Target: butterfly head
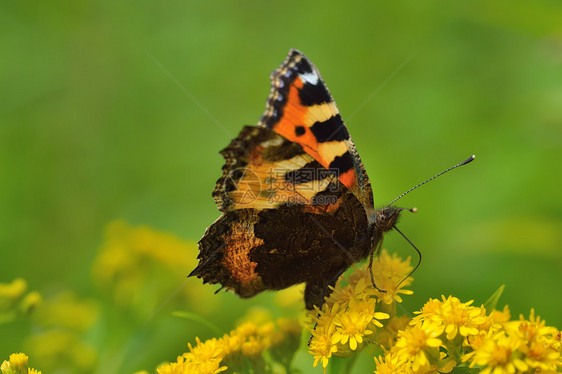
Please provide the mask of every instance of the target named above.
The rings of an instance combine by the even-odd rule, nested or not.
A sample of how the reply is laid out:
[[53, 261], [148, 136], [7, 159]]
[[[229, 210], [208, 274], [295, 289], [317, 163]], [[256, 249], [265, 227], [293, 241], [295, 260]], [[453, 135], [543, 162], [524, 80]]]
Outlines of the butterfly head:
[[418, 210], [415, 208], [410, 209], [390, 206], [374, 211], [374, 224], [373, 224], [375, 232], [379, 232], [383, 233], [391, 230], [395, 225], [398, 221], [400, 213], [405, 210], [411, 212], [415, 212]]
[[391, 207], [386, 207], [376, 211], [375, 216], [374, 226], [376, 231], [385, 232], [391, 230], [398, 220], [400, 214], [403, 208]]

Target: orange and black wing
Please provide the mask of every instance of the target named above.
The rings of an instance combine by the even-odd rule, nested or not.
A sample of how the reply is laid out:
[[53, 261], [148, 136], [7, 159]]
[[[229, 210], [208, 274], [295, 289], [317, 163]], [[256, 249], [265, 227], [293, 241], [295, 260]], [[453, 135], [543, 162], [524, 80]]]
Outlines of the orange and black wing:
[[259, 122], [260, 126], [271, 129], [285, 138], [302, 146], [305, 151], [321, 164], [325, 168], [336, 172], [340, 181], [358, 198], [368, 212], [373, 211], [373, 198], [371, 186], [368, 176], [336, 105], [319, 72], [303, 53], [293, 49], [289, 53], [285, 61], [271, 75], [272, 86], [266, 109]]

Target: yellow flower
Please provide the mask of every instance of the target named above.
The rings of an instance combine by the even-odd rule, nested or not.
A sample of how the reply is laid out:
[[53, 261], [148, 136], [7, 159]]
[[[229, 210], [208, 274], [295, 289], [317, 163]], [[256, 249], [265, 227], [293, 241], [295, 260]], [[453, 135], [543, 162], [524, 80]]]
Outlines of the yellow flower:
[[395, 345], [395, 352], [400, 361], [407, 361], [411, 362], [412, 370], [416, 371], [428, 367], [440, 358], [439, 351], [439, 347], [443, 346], [443, 343], [439, 337], [443, 332], [443, 327], [426, 322], [427, 323], [419, 324], [410, 327], [398, 333], [398, 339]]
[[533, 308], [527, 321], [521, 314], [519, 320], [505, 323], [505, 329], [508, 334], [516, 336], [521, 340], [521, 344], [519, 348], [525, 363], [531, 368], [545, 370], [556, 370], [556, 366], [562, 364], [560, 357], [560, 353], [557, 347], [556, 337], [558, 333], [558, 329], [546, 325], [544, 320], [541, 320], [539, 316], [535, 316], [535, 312]]
[[[410, 277], [406, 278], [413, 268], [410, 264], [410, 258], [403, 260], [396, 254], [389, 255], [386, 249], [382, 249], [381, 254], [374, 259], [372, 269], [369, 269], [368, 264], [361, 269], [356, 270], [349, 278], [349, 284], [358, 284], [362, 279], [369, 287], [365, 290], [375, 296], [385, 304], [390, 304], [394, 302], [401, 303], [402, 301], [400, 294], [410, 295], [414, 292], [403, 288], [411, 284], [414, 278]], [[379, 292], [371, 286], [371, 278], [370, 273], [372, 270], [377, 287], [387, 292], [384, 293]]]
[[524, 361], [530, 368], [539, 369], [546, 371], [548, 370], [555, 371], [558, 366], [562, 365], [561, 357], [559, 351], [554, 349], [551, 341], [543, 337], [540, 337], [522, 346], [520, 349], [525, 355]]
[[221, 338], [223, 347], [223, 354], [225, 357], [241, 351], [245, 338], [241, 336], [232, 333], [230, 334], [226, 334]]
[[558, 332], [556, 328], [546, 325], [545, 321], [541, 320], [539, 316], [535, 316], [535, 312], [532, 308], [530, 312], [529, 320], [526, 320], [524, 316], [520, 315], [518, 321], [509, 322], [505, 324], [505, 327], [508, 332], [517, 334], [526, 341], [531, 342], [540, 337], [553, 337]]
[[527, 371], [529, 367], [525, 362], [518, 357], [517, 351], [522, 342], [516, 336], [508, 336], [502, 331], [494, 336], [490, 336], [475, 350], [470, 367], [477, 365], [483, 367], [481, 374], [513, 374], [517, 370], [521, 372]]
[[380, 344], [384, 349], [389, 350], [395, 343], [397, 339], [398, 332], [405, 329], [409, 324], [411, 320], [409, 316], [398, 316], [390, 319], [386, 324], [381, 331], [379, 331], [376, 337], [376, 343]]
[[357, 269], [355, 273], [351, 275], [348, 279], [349, 284], [345, 286], [342, 285], [341, 280], [337, 285], [330, 297], [326, 300], [326, 304], [329, 305], [337, 304], [337, 305], [345, 308], [350, 302], [358, 300], [368, 298], [370, 295], [365, 292], [370, 282], [366, 277], [356, 277], [357, 272], [365, 273], [366, 269]]
[[262, 344], [262, 341], [261, 341], [254, 336], [250, 336], [242, 345], [242, 352], [244, 356], [248, 357], [252, 357], [260, 355], [267, 347], [266, 345]]
[[427, 320], [435, 320], [435, 322], [440, 322], [440, 316], [442, 313], [441, 311], [443, 303], [441, 300], [437, 299], [430, 298], [424, 305], [420, 311], [415, 311], [414, 314], [420, 314], [412, 319], [412, 323], [415, 324], [422, 321]]
[[504, 324], [510, 320], [510, 314], [509, 307], [506, 305], [502, 311], [492, 310], [489, 315], [486, 316], [486, 310], [483, 305], [480, 308], [481, 312], [480, 315], [485, 316], [484, 322], [480, 324], [476, 324], [475, 327], [479, 330], [479, 334], [482, 332], [490, 332], [488, 331], [496, 332], [502, 329]]
[[351, 285], [344, 287], [348, 291], [340, 292], [342, 288], [337, 288], [334, 297], [324, 305], [317, 318], [312, 316], [312, 324], [316, 321], [316, 329], [312, 333], [310, 352], [315, 358], [315, 366], [321, 359], [324, 368], [328, 363], [329, 358], [336, 352], [341, 352], [337, 355], [345, 354], [349, 350], [354, 351], [363, 343], [364, 337], [373, 334], [374, 328], [384, 326], [377, 320], [388, 319], [389, 315], [385, 313], [375, 312], [376, 299], [363, 292], [366, 286], [365, 280], [359, 279], [355, 285]]
[[178, 356], [177, 360], [178, 361], [162, 365], [157, 368], [157, 373], [160, 374], [217, 374], [228, 369], [224, 366], [220, 367], [220, 362], [216, 360], [198, 361], [194, 361], [189, 357], [185, 357], [183, 356]]
[[490, 317], [494, 322], [503, 323], [507, 322], [511, 318], [511, 314], [508, 305], [505, 305], [503, 310], [501, 311], [496, 310], [492, 310], [489, 315]]
[[313, 365], [315, 368], [320, 360], [324, 369], [327, 367], [329, 360], [332, 356], [333, 353], [337, 352], [338, 349], [336, 345], [332, 343], [333, 325], [329, 326], [317, 326], [316, 330], [312, 332], [313, 337], [310, 344], [309, 348], [309, 352], [314, 356], [314, 361]]
[[432, 363], [428, 363], [423, 366], [419, 366], [415, 370], [413, 366], [413, 361], [398, 355], [396, 350], [391, 351], [386, 353], [384, 357], [375, 358], [376, 369], [375, 370], [375, 374], [414, 374], [447, 373], [451, 372], [456, 365], [455, 361], [449, 358], [445, 358], [446, 354], [442, 352], [439, 353], [439, 360]]
[[[170, 374], [183, 373], [207, 373], [214, 374], [226, 370], [227, 366], [221, 366], [220, 364], [224, 357], [225, 351], [225, 347], [223, 339], [210, 339], [203, 342], [196, 338], [197, 345], [193, 347], [188, 342], [188, 345], [190, 352], [183, 354], [183, 357], [178, 357], [178, 361], [169, 367], [165, 367], [161, 370], [177, 370], [175, 371], [170, 371]], [[169, 374], [164, 371], [163, 373]]]
[[[345, 356], [360, 349], [365, 345], [365, 341], [372, 343], [377, 342], [378, 329], [384, 327], [380, 320], [388, 319], [395, 314], [395, 302], [403, 301], [398, 294], [410, 294], [411, 292], [400, 288], [411, 283], [411, 278], [406, 279], [398, 288], [397, 286], [408, 274], [411, 269], [409, 259], [405, 262], [395, 255], [391, 256], [384, 249], [374, 262], [373, 267], [377, 286], [382, 287], [387, 290], [387, 294], [382, 294], [372, 286], [370, 271], [368, 265], [358, 269], [352, 274], [337, 283], [332, 293], [326, 300], [321, 310], [316, 310], [317, 318], [311, 311], [309, 324], [312, 335], [309, 352], [314, 356], [314, 367], [321, 361], [324, 368], [328, 365], [329, 359], [333, 356]], [[392, 341], [393, 336], [387, 334], [386, 341]]]
[[9, 361], [4, 361], [1, 368], [3, 374], [22, 374], [27, 373], [28, 357], [23, 353], [10, 354]]
[[277, 332], [275, 328], [275, 324], [272, 322], [268, 322], [258, 327], [256, 337], [261, 347], [261, 351], [263, 351], [270, 348], [272, 344], [272, 341]]
[[[310, 311], [308, 315], [310, 319], [306, 322], [310, 327], [306, 327], [312, 332], [316, 329], [324, 328], [326, 332], [327, 331], [331, 331], [332, 334], [335, 329], [334, 319], [340, 309], [339, 305], [336, 303], [331, 305], [327, 303], [325, 303], [322, 311], [317, 309], [314, 311]], [[312, 334], [313, 338], [314, 341], [314, 334]]]
[[425, 321], [429, 321], [439, 326], [444, 326], [447, 340], [453, 340], [459, 334], [464, 337], [471, 335], [476, 335], [480, 332], [477, 327], [485, 324], [486, 320], [485, 309], [471, 306], [473, 300], [462, 304], [458, 298], [450, 296], [446, 299], [442, 295], [442, 301], [434, 299], [430, 299], [424, 306], [421, 311], [415, 313], [419, 315], [412, 320], [412, 324], [416, 325]]
[[1, 374], [41, 374], [41, 372], [31, 368], [28, 368], [28, 356], [23, 353], [17, 353], [9, 355], [9, 361], [4, 361], [0, 367]]
[[[157, 370], [159, 374], [198, 373], [209, 373], [213, 374], [228, 370], [232, 372], [244, 371], [248, 370], [247, 361], [243, 359], [248, 357], [252, 370], [259, 372], [265, 365], [263, 354], [267, 349], [280, 348], [275, 352], [271, 352], [271, 356], [277, 356], [281, 352], [288, 354], [292, 357], [298, 345], [298, 338], [300, 334], [300, 326], [294, 321], [279, 319], [278, 324], [279, 328], [275, 329], [275, 324], [270, 322], [260, 325], [250, 322], [243, 323], [229, 333], [220, 338], [214, 338], [202, 341], [197, 337], [195, 345], [188, 343], [189, 352], [185, 353], [174, 362], [162, 365]], [[287, 367], [291, 360], [284, 362], [280, 359]], [[278, 344], [279, 348], [273, 345]]]
[[224, 351], [224, 348], [220, 339], [213, 338], [205, 341], [206, 342], [201, 342], [197, 336], [196, 339], [197, 344], [194, 348], [188, 342], [188, 345], [190, 352], [183, 355], [186, 357], [192, 357], [196, 358], [196, 361], [206, 361], [216, 359], [222, 359]]
[[461, 358], [463, 362], [470, 361], [476, 353], [481, 346], [483, 345], [486, 340], [498, 333], [494, 331], [480, 331], [479, 334], [467, 337], [466, 344], [472, 350], [464, 354]]
[[384, 357], [380, 356], [374, 358], [376, 367], [374, 373], [377, 374], [403, 374], [410, 373], [409, 365], [405, 365], [406, 361], [402, 360], [399, 360], [399, 356], [392, 352], [387, 352]]
[[251, 322], [244, 322], [236, 328], [233, 332], [233, 334], [235, 334], [244, 338], [248, 337], [257, 333], [258, 327], [255, 323]]
[[333, 322], [336, 327], [335, 331], [332, 336], [332, 344], [340, 343], [346, 345], [349, 340], [349, 349], [356, 350], [359, 344], [363, 343], [363, 336], [373, 334], [372, 330], [368, 328], [371, 323], [375, 326], [382, 327], [382, 324], [376, 319], [388, 319], [389, 315], [385, 313], [375, 312], [375, 299], [371, 301], [355, 302], [350, 302], [349, 306], [345, 311], [343, 310], [339, 313], [335, 315]]
[[363, 336], [374, 333], [366, 328], [373, 316], [363, 313], [359, 313], [353, 310], [351, 310], [346, 313], [339, 314], [334, 322], [336, 326], [336, 330], [332, 337], [332, 344], [336, 344], [340, 342], [344, 345], [349, 341], [349, 346], [351, 350], [357, 349], [357, 346], [363, 342]]

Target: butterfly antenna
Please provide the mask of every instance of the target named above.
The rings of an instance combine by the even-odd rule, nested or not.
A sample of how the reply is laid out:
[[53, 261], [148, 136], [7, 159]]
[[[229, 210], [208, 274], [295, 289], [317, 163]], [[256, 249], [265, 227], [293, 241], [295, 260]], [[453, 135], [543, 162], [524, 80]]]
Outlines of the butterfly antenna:
[[415, 249], [419, 256], [419, 259], [417, 264], [411, 272], [396, 285], [395, 290], [407, 279], [417, 270], [421, 263], [422, 257], [420, 250], [398, 229], [395, 225], [393, 227], [410, 245]]
[[386, 206], [389, 207], [398, 200], [400, 199], [412, 191], [423, 185], [440, 176], [458, 167], [465, 165], [469, 163], [475, 159], [475, 154], [470, 157], [462, 162], [443, 171], [424, 181], [411, 188], [396, 198], [390, 203]]

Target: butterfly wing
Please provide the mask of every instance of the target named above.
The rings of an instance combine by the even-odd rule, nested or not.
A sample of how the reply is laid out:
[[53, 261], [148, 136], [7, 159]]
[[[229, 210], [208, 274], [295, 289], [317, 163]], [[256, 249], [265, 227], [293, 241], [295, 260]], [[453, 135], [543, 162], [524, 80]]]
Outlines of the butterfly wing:
[[282, 289], [294, 284], [306, 282], [305, 298], [307, 308], [311, 309], [315, 305], [321, 305], [322, 297], [327, 285], [334, 282], [342, 271], [368, 254], [368, 225], [366, 213], [361, 203], [349, 189], [340, 182], [334, 174], [322, 166], [299, 145], [266, 128], [260, 127], [245, 127], [222, 153], [226, 161], [213, 195], [220, 210], [224, 213], [206, 232], [200, 242], [199, 266], [189, 275], [199, 276], [206, 283], [219, 283], [243, 297], [250, 297], [266, 289]]
[[368, 212], [369, 218], [373, 209], [373, 197], [371, 185], [368, 176], [336, 105], [319, 72], [303, 53], [292, 49], [280, 67], [271, 74], [272, 88], [266, 105], [266, 109], [259, 122], [260, 126], [270, 129], [287, 139], [302, 146], [305, 151], [321, 164], [324, 168], [335, 171], [341, 183], [347, 187], [359, 200]]
[[273, 209], [283, 204], [293, 203], [320, 207], [327, 204], [315, 204], [317, 193], [333, 186], [338, 181], [334, 174], [326, 170], [299, 145], [288, 140], [276, 133], [267, 129], [257, 127], [245, 126], [235, 140], [221, 152], [226, 161], [223, 167], [223, 174], [217, 183], [213, 196], [219, 210], [226, 212], [231, 210], [252, 208], [260, 210], [267, 209]]

